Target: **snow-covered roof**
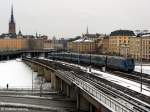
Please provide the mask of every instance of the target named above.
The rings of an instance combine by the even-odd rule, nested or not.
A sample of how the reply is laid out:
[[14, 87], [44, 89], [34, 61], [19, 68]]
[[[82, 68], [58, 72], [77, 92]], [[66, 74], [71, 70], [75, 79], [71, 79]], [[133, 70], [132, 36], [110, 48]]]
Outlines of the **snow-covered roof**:
[[93, 40], [85, 38], [81, 38], [79, 39], [72, 42], [95, 42]]
[[145, 34], [147, 35], [143, 35], [142, 37], [150, 37], [150, 34]]

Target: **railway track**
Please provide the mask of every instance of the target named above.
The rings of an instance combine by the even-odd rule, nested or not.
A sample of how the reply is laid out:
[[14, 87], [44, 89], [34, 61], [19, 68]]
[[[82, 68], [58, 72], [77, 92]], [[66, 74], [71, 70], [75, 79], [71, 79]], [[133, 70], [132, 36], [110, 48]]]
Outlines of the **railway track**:
[[[97, 81], [96, 79], [91, 77], [90, 74], [87, 78], [86, 76], [88, 75], [82, 76], [83, 75], [78, 75], [76, 74], [77, 77], [84, 80], [85, 81], [93, 85], [99, 89], [99, 90], [103, 91], [103, 92], [108, 94], [109, 95], [110, 95], [115, 98], [119, 100], [120, 99], [124, 100], [125, 102], [135, 107], [136, 107], [136, 109], [141, 111], [142, 112], [145, 110], [145, 109], [150, 111], [150, 108], [145, 105], [138, 102], [136, 102], [138, 101], [128, 95], [124, 94], [122, 91], [118, 91], [118, 90], [109, 85], [109, 86], [102, 82], [103, 79], [101, 80], [98, 79]], [[139, 106], [141, 106], [143, 109], [140, 108], [139, 110]]]
[[[138, 72], [134, 71], [131, 73], [127, 73], [119, 71], [115, 71], [107, 68], [107, 72], [117, 76], [131, 80], [138, 83], [141, 83], [142, 80], [142, 84], [144, 84], [150, 87], [150, 75], [143, 73], [142, 74]], [[81, 66], [86, 66], [88, 65], [84, 64], [80, 63]], [[102, 70], [97, 68], [99, 67], [92, 66], [96, 69], [100, 70]]]
[[97, 74], [90, 74], [85, 72], [78, 67], [76, 67], [68, 65], [68, 66], [58, 62], [54, 62], [50, 61], [49, 64], [46, 60], [34, 59], [34, 61], [41, 63], [42, 63], [49, 66], [54, 68], [58, 70], [61, 70], [74, 71], [75, 74], [79, 74], [81, 75], [77, 75], [81, 78], [83, 76], [84, 76], [84, 80], [88, 80], [87, 79], [91, 81], [95, 81], [93, 82], [99, 84], [101, 83], [102, 85], [100, 86], [108, 86], [110, 90], [111, 89], [113, 88], [115, 89], [114, 92], [119, 91], [123, 93], [131, 96], [135, 98], [140, 99], [140, 100], [149, 104], [150, 104], [150, 97], [147, 96], [139, 93], [130, 89], [124, 87], [117, 84], [111, 82], [105, 79], [98, 77]]
[[144, 84], [148, 86], [150, 86], [150, 75], [142, 73], [142, 74], [138, 72], [126, 73], [118, 71], [110, 71], [109, 69], [108, 73], [111, 73], [117, 76], [125, 78], [133, 81], [139, 83], [141, 83], [142, 80], [142, 84]]

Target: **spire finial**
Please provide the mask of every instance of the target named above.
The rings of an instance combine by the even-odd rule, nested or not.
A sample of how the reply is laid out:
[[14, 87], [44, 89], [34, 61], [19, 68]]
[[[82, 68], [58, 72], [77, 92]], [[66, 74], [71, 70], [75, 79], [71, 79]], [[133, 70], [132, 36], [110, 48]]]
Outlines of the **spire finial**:
[[13, 3], [11, 6], [11, 20], [9, 21], [14, 22], [14, 18], [13, 9]]
[[86, 34], [89, 34], [88, 25], [87, 27]]
[[13, 3], [11, 6], [11, 13], [13, 16]]

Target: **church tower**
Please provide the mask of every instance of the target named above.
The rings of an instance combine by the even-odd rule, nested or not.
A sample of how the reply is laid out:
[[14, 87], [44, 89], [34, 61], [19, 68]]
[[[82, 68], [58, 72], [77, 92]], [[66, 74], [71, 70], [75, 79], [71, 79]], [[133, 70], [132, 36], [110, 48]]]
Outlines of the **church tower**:
[[11, 17], [9, 23], [9, 33], [14, 34], [16, 34], [16, 25], [14, 20], [13, 9], [13, 5], [11, 8]]

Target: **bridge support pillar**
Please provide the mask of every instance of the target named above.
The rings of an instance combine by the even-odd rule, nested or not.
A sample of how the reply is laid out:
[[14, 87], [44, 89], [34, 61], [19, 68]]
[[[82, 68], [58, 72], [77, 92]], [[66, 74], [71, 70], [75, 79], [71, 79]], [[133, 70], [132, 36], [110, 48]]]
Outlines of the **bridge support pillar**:
[[7, 56], [7, 60], [11, 59], [10, 58], [10, 56]]
[[51, 72], [51, 88], [57, 91], [59, 90], [59, 79], [55, 74], [54, 72]]
[[54, 85], [56, 85], [54, 83], [56, 79], [56, 77], [54, 73], [55, 72], [51, 72], [51, 88], [54, 89]]
[[44, 75], [46, 82], [51, 82], [51, 71], [46, 69], [44, 69]]
[[40, 66], [38, 66], [38, 76], [44, 76], [44, 68], [43, 68]]
[[69, 97], [70, 95], [70, 87], [67, 83], [66, 88], [66, 96]]
[[76, 107], [78, 112], [80, 111], [89, 112], [90, 110], [90, 106], [89, 108], [90, 104], [82, 95], [78, 94], [77, 95], [77, 100], [76, 98], [77, 103], [76, 101]]
[[31, 65], [31, 66], [34, 72], [38, 72], [38, 66], [34, 64]]
[[74, 85], [70, 85], [69, 91], [70, 93], [70, 97], [72, 100], [76, 100], [76, 95]]

